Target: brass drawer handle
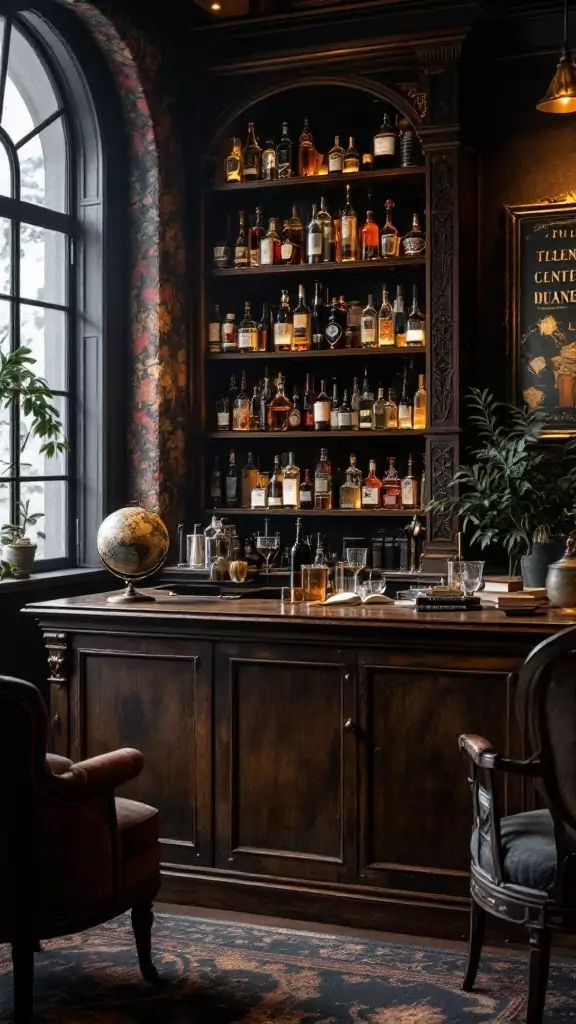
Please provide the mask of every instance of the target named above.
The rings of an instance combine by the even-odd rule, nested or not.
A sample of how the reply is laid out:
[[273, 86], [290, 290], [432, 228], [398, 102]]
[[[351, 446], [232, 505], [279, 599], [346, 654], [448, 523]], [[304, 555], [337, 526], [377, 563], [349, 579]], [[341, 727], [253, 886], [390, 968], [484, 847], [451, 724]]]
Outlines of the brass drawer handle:
[[355, 732], [355, 724], [352, 719], [353, 718], [348, 718], [344, 723], [344, 729], [346, 732], [353, 733]]

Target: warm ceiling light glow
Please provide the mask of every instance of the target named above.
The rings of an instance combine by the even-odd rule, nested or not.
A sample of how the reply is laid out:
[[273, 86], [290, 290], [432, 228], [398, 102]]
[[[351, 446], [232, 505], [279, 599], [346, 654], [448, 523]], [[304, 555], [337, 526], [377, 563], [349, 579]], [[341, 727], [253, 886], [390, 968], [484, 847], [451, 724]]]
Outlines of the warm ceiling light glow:
[[211, 10], [215, 11], [219, 11], [221, 8], [221, 4], [217, 2], [215, 2], [211, 4]]
[[569, 45], [568, 18], [568, 0], [565, 0], [564, 11], [564, 44], [556, 72], [544, 98], [537, 106], [538, 110], [548, 113], [561, 114], [576, 112], [576, 65], [572, 57]]

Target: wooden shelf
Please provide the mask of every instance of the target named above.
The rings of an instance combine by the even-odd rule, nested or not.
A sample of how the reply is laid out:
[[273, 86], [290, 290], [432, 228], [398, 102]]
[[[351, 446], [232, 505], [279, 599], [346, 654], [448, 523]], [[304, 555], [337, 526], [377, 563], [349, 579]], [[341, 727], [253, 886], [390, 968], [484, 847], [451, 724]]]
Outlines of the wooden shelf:
[[347, 262], [323, 262], [315, 264], [304, 263], [298, 264], [278, 264], [270, 266], [217, 269], [213, 268], [208, 271], [209, 276], [223, 278], [258, 276], [264, 276], [277, 274], [296, 274], [300, 273], [317, 275], [328, 272], [340, 272], [364, 270], [389, 270], [401, 268], [414, 269], [425, 267], [426, 263], [426, 257], [412, 257], [404, 256], [395, 258], [351, 261]]
[[389, 429], [385, 430], [333, 430], [323, 431], [301, 430], [273, 431], [262, 432], [258, 431], [220, 431], [208, 432], [205, 436], [209, 439], [215, 440], [219, 439], [254, 440], [274, 440], [278, 441], [282, 438], [307, 439], [319, 441], [323, 441], [331, 437], [361, 438], [366, 437], [374, 438], [401, 437], [424, 437], [427, 433], [426, 429]]
[[424, 509], [391, 510], [387, 512], [383, 509], [373, 510], [353, 510], [333, 509], [324, 511], [313, 509], [289, 509], [265, 508], [261, 509], [235, 508], [229, 508], [224, 505], [216, 509], [205, 509], [205, 515], [210, 516], [220, 512], [225, 518], [230, 515], [288, 516], [315, 516], [320, 517], [329, 516], [352, 517], [374, 517], [383, 519], [392, 518], [409, 518], [415, 515], [424, 515]]
[[339, 358], [354, 357], [360, 359], [377, 356], [405, 356], [419, 354], [425, 355], [427, 350], [425, 346], [401, 347], [390, 346], [378, 349], [364, 349], [360, 348], [332, 350], [328, 349], [300, 351], [276, 351], [270, 352], [250, 351], [218, 353], [214, 352], [206, 352], [206, 360], [213, 361], [261, 360], [265, 361], [278, 359], [287, 360], [296, 360], [314, 358]]
[[323, 187], [327, 185], [358, 184], [382, 181], [425, 178], [425, 167], [420, 165], [414, 167], [377, 169], [370, 171], [334, 175], [297, 176], [269, 181], [260, 180], [235, 183], [228, 183], [218, 182], [209, 187], [212, 192], [231, 192], [254, 191], [276, 189]]

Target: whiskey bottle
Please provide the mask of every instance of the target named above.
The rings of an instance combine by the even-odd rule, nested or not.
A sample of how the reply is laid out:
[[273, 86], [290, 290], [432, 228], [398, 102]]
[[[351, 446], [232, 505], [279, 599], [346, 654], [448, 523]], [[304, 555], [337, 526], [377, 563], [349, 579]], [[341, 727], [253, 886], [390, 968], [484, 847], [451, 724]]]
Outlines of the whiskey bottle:
[[348, 390], [344, 390], [342, 403], [338, 406], [336, 428], [339, 430], [352, 430], [352, 411], [350, 403]]
[[324, 332], [324, 338], [329, 348], [333, 350], [343, 348], [345, 344], [345, 330], [342, 324], [340, 311], [338, 309], [338, 301], [335, 296], [332, 300], [330, 311]]
[[303, 224], [299, 215], [298, 204], [293, 201], [291, 217], [288, 220], [290, 232], [290, 237], [299, 248], [301, 256], [299, 262], [303, 262], [304, 232]]
[[263, 386], [260, 395], [260, 420], [259, 429], [263, 432], [268, 430], [268, 409], [273, 397], [270, 387], [270, 381], [268, 375], [267, 367], [266, 366], [263, 382]]
[[221, 348], [222, 352], [234, 352], [238, 350], [238, 332], [236, 322], [236, 314], [227, 312], [225, 320], [222, 324], [221, 343]]
[[353, 390], [351, 400], [351, 427], [354, 431], [359, 429], [359, 419], [360, 393], [358, 383], [358, 378], [354, 376], [353, 383]]
[[288, 124], [284, 122], [282, 125], [282, 133], [276, 151], [276, 161], [278, 178], [285, 178], [292, 177], [293, 173], [293, 144], [289, 137], [288, 128]]
[[273, 432], [284, 431], [288, 430], [288, 419], [291, 408], [291, 404], [284, 391], [285, 378], [279, 373], [277, 387], [277, 393], [271, 401], [268, 408], [267, 417], [268, 430]]
[[311, 315], [311, 338], [312, 348], [319, 350], [324, 348], [326, 344], [324, 333], [325, 329], [325, 311], [323, 285], [317, 280], [315, 283], [315, 291]]
[[284, 264], [300, 264], [303, 260], [303, 227], [302, 222], [298, 214], [298, 208], [296, 203], [292, 203], [292, 216], [288, 219], [284, 221], [284, 230], [280, 258], [280, 262]]
[[215, 456], [213, 468], [210, 478], [210, 497], [213, 508], [217, 508], [221, 506], [223, 502], [223, 474], [219, 466], [219, 458]]
[[344, 154], [343, 161], [343, 173], [355, 173], [359, 171], [360, 165], [359, 155], [356, 149], [354, 137], [349, 137], [349, 147]]
[[399, 146], [400, 154], [400, 166], [403, 168], [417, 166], [420, 161], [420, 149], [417, 135], [411, 122], [406, 119], [402, 121]]
[[426, 456], [422, 455], [422, 471], [420, 483], [420, 500], [422, 508], [426, 509], [429, 499], [429, 492], [426, 468]]
[[298, 304], [293, 311], [293, 336], [292, 347], [294, 351], [308, 351], [311, 347], [311, 315], [310, 310], [306, 304], [304, 286], [300, 284], [298, 290]]
[[269, 479], [268, 474], [258, 472], [256, 483], [251, 492], [251, 498], [250, 507], [253, 509], [268, 507], [268, 489]]
[[261, 407], [261, 387], [257, 384], [254, 385], [253, 394], [250, 403], [250, 431], [260, 431]]
[[248, 266], [249, 258], [246, 238], [245, 221], [245, 215], [243, 211], [239, 211], [238, 217], [239, 219], [239, 233], [234, 248], [233, 263], [235, 268], [243, 268]]
[[418, 290], [416, 285], [413, 286], [413, 300], [410, 312], [406, 322], [406, 347], [421, 347], [425, 345], [426, 341], [425, 316], [420, 310], [418, 302]]
[[238, 351], [258, 351], [258, 326], [255, 320], [253, 320], [251, 312], [251, 305], [249, 301], [245, 301], [245, 308], [244, 317], [239, 326], [238, 335]]
[[341, 214], [342, 256], [342, 262], [356, 261], [358, 257], [358, 226], [356, 213], [350, 201], [350, 185], [346, 184], [346, 202]]
[[351, 300], [348, 306], [346, 317], [346, 348], [361, 348], [361, 329], [363, 306], [356, 300]]
[[217, 427], [218, 431], [226, 431], [230, 430], [230, 404], [228, 395], [223, 395], [218, 399], [217, 406]]
[[375, 460], [370, 460], [369, 465], [369, 473], [364, 479], [362, 484], [361, 499], [361, 508], [368, 510], [380, 509], [382, 487], [383, 483], [376, 475], [376, 464]]
[[269, 219], [269, 226], [265, 236], [260, 240], [260, 266], [272, 266], [280, 262], [281, 254], [281, 242], [277, 230], [277, 218], [273, 217]]
[[226, 237], [218, 241], [213, 247], [213, 265], [215, 269], [225, 269], [229, 267], [232, 259], [231, 232], [231, 219], [228, 215], [226, 221], [227, 224]]
[[385, 202], [386, 214], [386, 218], [381, 233], [380, 242], [382, 258], [397, 257], [399, 254], [400, 238], [397, 230], [391, 219], [394, 206], [394, 202], [389, 199]]
[[341, 212], [335, 215], [333, 221], [334, 254], [334, 260], [338, 263], [342, 262], [342, 225]]
[[367, 171], [369, 172], [374, 170], [374, 158], [372, 152], [363, 152], [362, 155], [361, 165], [362, 171]]
[[290, 309], [289, 296], [288, 291], [284, 289], [281, 294], [281, 304], [278, 310], [274, 327], [273, 337], [274, 341], [274, 349], [277, 351], [289, 351], [292, 347], [292, 338], [293, 332], [292, 315]]
[[325, 198], [321, 196], [320, 205], [320, 209], [317, 214], [317, 218], [320, 223], [322, 231], [322, 252], [321, 256], [322, 262], [329, 262], [334, 261], [334, 243], [333, 220], [328, 210], [325, 205]]
[[264, 301], [262, 309], [262, 315], [258, 327], [258, 351], [263, 352], [268, 351], [269, 321], [268, 305]]
[[253, 453], [249, 451], [247, 461], [241, 472], [241, 508], [247, 508], [251, 507], [251, 494], [253, 489], [256, 485], [258, 476], [258, 471], [253, 460]]
[[366, 348], [373, 349], [378, 347], [377, 329], [378, 315], [373, 303], [373, 297], [370, 293], [368, 297], [368, 302], [362, 313], [360, 339], [360, 344], [362, 348]]
[[302, 412], [300, 406], [300, 398], [298, 390], [294, 385], [291, 408], [288, 417], [288, 430], [297, 430], [301, 429], [302, 423]]
[[416, 509], [418, 506], [418, 480], [413, 471], [413, 459], [411, 453], [408, 458], [408, 468], [406, 476], [401, 481], [401, 495], [402, 507], [405, 509]]
[[302, 587], [302, 576], [301, 571], [302, 565], [309, 564], [311, 555], [309, 545], [303, 540], [302, 525], [302, 519], [297, 517], [296, 524], [296, 538], [290, 552], [290, 584], [291, 590]]
[[337, 380], [333, 378], [333, 387], [330, 418], [330, 429], [334, 430], [338, 429], [338, 411], [339, 405]]
[[332, 506], [332, 476], [331, 465], [328, 459], [327, 449], [322, 448], [320, 454], [320, 460], [316, 468], [314, 482], [314, 509], [321, 511], [331, 510]]
[[235, 431], [250, 431], [250, 399], [247, 392], [247, 381], [246, 374], [244, 371], [241, 376], [241, 384], [234, 403], [232, 417], [233, 415], [232, 429]]
[[313, 203], [312, 210], [312, 215], [308, 225], [307, 236], [306, 256], [308, 264], [315, 264], [322, 262], [323, 242], [323, 232], [322, 225], [317, 215], [317, 206]]
[[241, 143], [239, 138], [231, 138], [231, 151], [225, 160], [225, 181], [229, 183], [241, 181], [242, 163]]
[[315, 399], [314, 406], [314, 429], [318, 431], [330, 430], [331, 412], [331, 406], [330, 399], [326, 390], [326, 381], [321, 379], [321, 389]]
[[394, 320], [393, 311], [386, 286], [384, 286], [382, 296], [382, 302], [378, 316], [378, 347], [382, 348], [387, 347], [394, 346]]
[[413, 429], [413, 414], [412, 405], [408, 393], [408, 369], [406, 365], [404, 370], [402, 391], [398, 408], [398, 425], [399, 429]]
[[[366, 214], [366, 220], [361, 230], [361, 260], [367, 260], [378, 259], [380, 254], [379, 245], [379, 231], [378, 226], [374, 220], [374, 214], [372, 209], [368, 208]], [[372, 198], [371, 192], [368, 195], [368, 204], [370, 208]]]
[[382, 507], [387, 510], [400, 510], [402, 506], [401, 499], [401, 482], [396, 467], [396, 458], [392, 456], [388, 458], [388, 468], [382, 481]]
[[314, 405], [316, 397], [314, 390], [314, 379], [310, 374], [306, 374], [305, 385], [305, 390], [303, 406], [303, 423], [304, 429], [310, 430], [314, 430]]
[[229, 383], [228, 398], [229, 406], [231, 414], [232, 412], [237, 395], [239, 389], [237, 384], [235, 375], [231, 375]]
[[272, 140], [266, 142], [264, 150], [261, 159], [261, 179], [268, 181], [277, 179], [278, 175], [277, 169], [276, 148]]
[[359, 430], [370, 430], [374, 428], [373, 419], [373, 415], [374, 395], [370, 389], [367, 371], [366, 367], [363, 385], [363, 390], [359, 402]]
[[419, 217], [417, 213], [413, 213], [412, 229], [405, 235], [402, 241], [402, 247], [406, 256], [410, 257], [421, 256], [425, 253], [426, 247], [426, 240], [419, 223]]
[[219, 305], [215, 303], [213, 313], [208, 324], [208, 351], [213, 352], [221, 352], [221, 342], [222, 320]]
[[310, 132], [308, 118], [305, 118], [302, 132], [299, 141], [298, 164], [300, 176], [311, 176], [315, 175], [316, 169], [316, 152], [312, 133]]
[[255, 213], [255, 223], [248, 228], [248, 236], [249, 266], [256, 267], [260, 265], [260, 248], [261, 242], [265, 235], [265, 229], [263, 219], [262, 207], [257, 205]]
[[328, 166], [329, 174], [342, 174], [344, 165], [344, 150], [340, 144], [340, 138], [337, 134], [334, 139], [334, 145], [330, 150], [328, 156]]
[[274, 455], [274, 469], [268, 485], [268, 508], [282, 508], [283, 498], [283, 475], [280, 464], [280, 455]]
[[225, 480], [225, 503], [227, 507], [237, 507], [239, 504], [239, 486], [238, 471], [236, 465], [234, 449], [230, 449], [229, 462]]
[[345, 474], [345, 479], [340, 488], [339, 499], [339, 505], [342, 510], [359, 510], [362, 506], [362, 474], [356, 464], [356, 455], [350, 454], [350, 464]]
[[315, 557], [313, 564], [317, 566], [328, 566], [328, 560], [324, 546], [324, 538], [322, 534], [318, 532], [317, 536]]
[[242, 179], [245, 181], [256, 181], [260, 178], [261, 158], [262, 152], [255, 135], [253, 122], [249, 122], [247, 141], [243, 151], [242, 170]]
[[398, 130], [394, 124], [388, 112], [384, 112], [382, 122], [380, 129], [373, 137], [373, 148], [375, 165], [379, 167], [392, 166], [396, 161], [396, 157], [398, 134]]
[[309, 468], [304, 469], [304, 479], [301, 481], [300, 486], [299, 500], [301, 509], [312, 509], [314, 504], [314, 484], [310, 474]]
[[388, 397], [385, 403], [384, 412], [384, 429], [398, 429], [398, 407], [396, 401], [396, 391], [392, 388], [388, 388]]
[[427, 424], [426, 406], [427, 406], [425, 383], [425, 374], [419, 374], [418, 381], [418, 389], [414, 395], [413, 406], [413, 425], [414, 429], [425, 429]]
[[406, 319], [403, 292], [402, 286], [398, 284], [396, 297], [394, 303], [393, 313], [394, 317], [394, 342], [396, 347], [406, 347]]
[[296, 509], [300, 507], [300, 470], [295, 461], [295, 453], [290, 452], [288, 465], [284, 468], [283, 479], [283, 507]]
[[383, 430], [385, 426], [385, 408], [384, 391], [383, 387], [378, 387], [377, 398], [373, 406], [373, 425], [375, 430]]

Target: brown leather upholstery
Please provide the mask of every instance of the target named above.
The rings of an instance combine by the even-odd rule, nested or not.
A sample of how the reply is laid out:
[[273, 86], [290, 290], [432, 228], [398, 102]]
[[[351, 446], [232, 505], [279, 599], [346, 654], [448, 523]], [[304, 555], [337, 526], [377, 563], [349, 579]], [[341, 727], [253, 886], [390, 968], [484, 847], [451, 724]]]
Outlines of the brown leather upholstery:
[[67, 771], [72, 766], [73, 762], [69, 759], [56, 754], [48, 753], [46, 759], [52, 773], [56, 775], [60, 775]]

